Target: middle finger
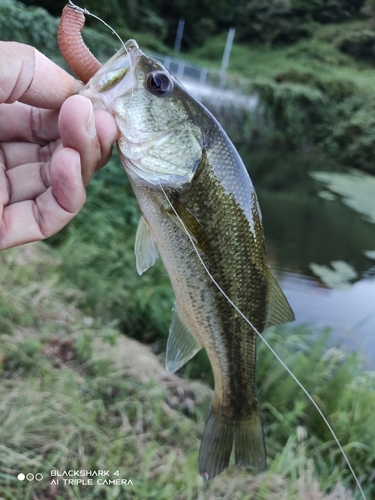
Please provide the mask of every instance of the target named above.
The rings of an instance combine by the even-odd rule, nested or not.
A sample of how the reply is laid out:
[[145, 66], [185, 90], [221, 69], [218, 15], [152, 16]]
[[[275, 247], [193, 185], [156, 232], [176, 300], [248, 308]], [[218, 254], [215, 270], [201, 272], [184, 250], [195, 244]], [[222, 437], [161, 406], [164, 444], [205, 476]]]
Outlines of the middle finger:
[[54, 110], [40, 109], [18, 102], [10, 104], [0, 104], [0, 136], [3, 141], [19, 141], [32, 143], [45, 144], [50, 141], [54, 141], [59, 137], [58, 122], [58, 118], [59, 110]]
[[38, 163], [39, 162], [45, 162], [50, 160], [53, 154], [61, 143], [62, 141], [58, 140], [42, 146], [36, 144], [24, 142], [21, 143], [17, 142], [6, 142], [1, 144], [2, 161], [8, 170], [21, 165]]
[[26, 164], [15, 167], [7, 171], [6, 174], [8, 179], [9, 193], [9, 200], [8, 204], [16, 203], [22, 201], [29, 200], [33, 200], [45, 191], [51, 184], [49, 165], [49, 162], [37, 162], [39, 163]]

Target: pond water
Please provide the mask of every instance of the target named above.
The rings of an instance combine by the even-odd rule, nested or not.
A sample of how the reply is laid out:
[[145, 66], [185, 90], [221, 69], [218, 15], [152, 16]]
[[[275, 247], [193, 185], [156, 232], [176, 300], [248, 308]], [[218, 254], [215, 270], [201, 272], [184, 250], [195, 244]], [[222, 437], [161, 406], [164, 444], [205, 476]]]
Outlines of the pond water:
[[[347, 206], [337, 197], [332, 202], [317, 195], [324, 188], [321, 184], [311, 179], [308, 174], [309, 170], [327, 169], [327, 166], [316, 160], [300, 158], [291, 162], [291, 157], [281, 155], [275, 162], [275, 155], [255, 154], [239, 146], [240, 152], [248, 168], [257, 192], [262, 212], [268, 253], [270, 264], [295, 313], [297, 324], [308, 323], [320, 327], [330, 327], [332, 331], [331, 343], [349, 350], [358, 349], [365, 353], [369, 367], [375, 368], [375, 260], [365, 256], [364, 251], [375, 250], [375, 224], [365, 221], [362, 216]], [[328, 288], [319, 277], [314, 275], [310, 267], [311, 263], [329, 266], [332, 261], [346, 261], [357, 271], [357, 277], [344, 289], [336, 289]], [[277, 169], [277, 176], [269, 174], [273, 169]]]

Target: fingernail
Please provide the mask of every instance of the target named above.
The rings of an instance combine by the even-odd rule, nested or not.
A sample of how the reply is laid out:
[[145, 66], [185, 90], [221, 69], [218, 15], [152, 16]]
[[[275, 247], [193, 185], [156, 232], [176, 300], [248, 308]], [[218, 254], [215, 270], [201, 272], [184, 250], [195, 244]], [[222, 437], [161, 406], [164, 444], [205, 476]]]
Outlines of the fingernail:
[[75, 184], [82, 181], [82, 172], [81, 165], [80, 156], [78, 152], [75, 153], [77, 153], [76, 164], [75, 162], [76, 179]]
[[90, 105], [91, 107], [90, 115], [88, 120], [86, 123], [85, 127], [86, 131], [90, 138], [91, 138], [95, 137], [96, 133], [96, 129], [95, 118], [93, 109], [92, 105]]

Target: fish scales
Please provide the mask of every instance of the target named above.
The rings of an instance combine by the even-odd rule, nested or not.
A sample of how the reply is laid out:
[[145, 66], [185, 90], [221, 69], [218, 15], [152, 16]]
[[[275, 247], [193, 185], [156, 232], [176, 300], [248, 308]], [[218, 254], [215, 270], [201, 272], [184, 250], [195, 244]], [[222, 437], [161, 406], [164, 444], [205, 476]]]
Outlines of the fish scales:
[[268, 265], [260, 210], [252, 183], [239, 155], [221, 127], [211, 114], [187, 92], [160, 63], [144, 55], [134, 41], [129, 41], [90, 81], [82, 93], [91, 99], [97, 108], [102, 107], [113, 113], [119, 128], [118, 148], [142, 212], [136, 238], [137, 269], [141, 274], [154, 263], [159, 253], [169, 275], [176, 299], [167, 347], [166, 362], [169, 371], [176, 371], [202, 347], [206, 349], [214, 375], [214, 393], [203, 433], [199, 456], [199, 470], [204, 479], [212, 478], [227, 466], [234, 446], [235, 462], [260, 471], [265, 467], [266, 457], [259, 402], [256, 395], [256, 376], [257, 334], [233, 306], [232, 302], [259, 332], [273, 324], [291, 321], [294, 316]]
[[[170, 218], [164, 195], [148, 188], [137, 189], [137, 196], [144, 215], [149, 224], [153, 236], [158, 245], [164, 264], [171, 278], [181, 317], [190, 330], [195, 332], [201, 344], [207, 351], [215, 376], [215, 399], [224, 408], [233, 409], [233, 416], [246, 414], [254, 405], [255, 395], [255, 375], [256, 335], [249, 326], [219, 291], [205, 272], [187, 235], [182, 234], [180, 229]], [[254, 250], [259, 244], [260, 250], [255, 255], [262, 254], [263, 240], [258, 241], [248, 229], [248, 221], [233, 196], [226, 194], [208, 163], [199, 167], [193, 186], [179, 197], [182, 203], [201, 221], [211, 245], [210, 251], [200, 253], [206, 265], [219, 285], [247, 317], [251, 318], [258, 330], [262, 331], [265, 323], [266, 283], [264, 276], [266, 272], [254, 257]], [[263, 287], [253, 285], [254, 281], [264, 283]]]

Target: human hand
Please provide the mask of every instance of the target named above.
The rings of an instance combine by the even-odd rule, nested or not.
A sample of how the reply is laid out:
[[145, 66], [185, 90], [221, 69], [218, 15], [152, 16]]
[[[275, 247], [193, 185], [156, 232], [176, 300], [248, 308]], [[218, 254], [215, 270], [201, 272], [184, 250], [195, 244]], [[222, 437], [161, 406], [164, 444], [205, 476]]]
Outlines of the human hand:
[[86, 199], [85, 188], [94, 172], [107, 162], [117, 135], [117, 128], [114, 118], [104, 110], [93, 111], [91, 102], [83, 96], [71, 96], [73, 92], [79, 90], [81, 84], [32, 47], [12, 42], [0, 42], [0, 250], [46, 238], [58, 232], [80, 211]]

